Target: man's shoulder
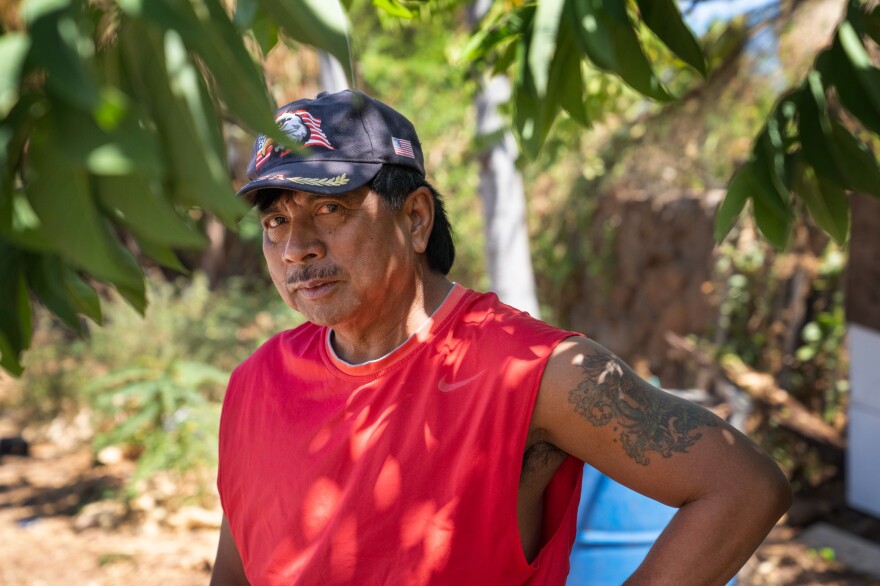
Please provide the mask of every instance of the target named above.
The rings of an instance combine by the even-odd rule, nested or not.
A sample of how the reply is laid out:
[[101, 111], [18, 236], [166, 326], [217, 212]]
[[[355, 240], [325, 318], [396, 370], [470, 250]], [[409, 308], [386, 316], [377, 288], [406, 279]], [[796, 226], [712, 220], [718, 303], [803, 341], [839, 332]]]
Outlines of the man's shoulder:
[[237, 367], [236, 372], [253, 368], [261, 368], [268, 362], [273, 362], [286, 355], [308, 356], [310, 350], [316, 351], [323, 338], [325, 328], [306, 321], [297, 327], [279, 332], [268, 339]]
[[[504, 352], [513, 348], [545, 346], [554, 347], [559, 341], [579, 334], [548, 323], [525, 312], [502, 302], [494, 292], [483, 293], [472, 291], [466, 299], [460, 319], [454, 331], [464, 339], [470, 338], [478, 340], [483, 349]], [[467, 335], [461, 335], [463, 332], [471, 332]]]

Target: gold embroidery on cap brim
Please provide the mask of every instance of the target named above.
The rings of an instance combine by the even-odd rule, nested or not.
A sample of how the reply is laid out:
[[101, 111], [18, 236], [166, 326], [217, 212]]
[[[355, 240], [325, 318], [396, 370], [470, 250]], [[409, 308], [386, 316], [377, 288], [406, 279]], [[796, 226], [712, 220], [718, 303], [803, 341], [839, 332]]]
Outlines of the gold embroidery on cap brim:
[[289, 177], [285, 179], [288, 181], [307, 185], [318, 186], [339, 186], [346, 185], [350, 180], [345, 174], [330, 178], [317, 178], [295, 177]]

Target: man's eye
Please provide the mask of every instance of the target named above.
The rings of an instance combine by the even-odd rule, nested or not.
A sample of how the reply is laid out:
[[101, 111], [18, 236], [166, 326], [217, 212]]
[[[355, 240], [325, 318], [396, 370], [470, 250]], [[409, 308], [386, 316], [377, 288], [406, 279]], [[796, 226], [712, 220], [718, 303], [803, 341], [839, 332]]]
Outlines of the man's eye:
[[265, 224], [267, 228], [274, 228], [280, 226], [284, 222], [284, 218], [279, 216], [274, 216], [276, 217], [271, 217], [266, 220]]
[[322, 214], [333, 213], [339, 210], [340, 205], [335, 203], [326, 203], [321, 206], [318, 210], [317, 214]]

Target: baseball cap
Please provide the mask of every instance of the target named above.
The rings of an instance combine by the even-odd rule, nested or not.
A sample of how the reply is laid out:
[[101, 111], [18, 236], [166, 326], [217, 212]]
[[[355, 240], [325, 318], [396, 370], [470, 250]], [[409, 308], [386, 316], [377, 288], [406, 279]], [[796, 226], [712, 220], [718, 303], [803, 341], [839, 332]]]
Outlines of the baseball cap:
[[[290, 140], [289, 145], [279, 144], [263, 134], [256, 139], [247, 172], [250, 181], [238, 191], [241, 197], [262, 189], [277, 188], [325, 194], [339, 194], [361, 187], [373, 179], [385, 163], [413, 168], [424, 176], [424, 164], [421, 146], [412, 123], [391, 107], [357, 90], [345, 90], [337, 93], [322, 92], [313, 99], [299, 99], [276, 110], [275, 120], [281, 130]], [[295, 144], [302, 146], [297, 151], [287, 147]]]

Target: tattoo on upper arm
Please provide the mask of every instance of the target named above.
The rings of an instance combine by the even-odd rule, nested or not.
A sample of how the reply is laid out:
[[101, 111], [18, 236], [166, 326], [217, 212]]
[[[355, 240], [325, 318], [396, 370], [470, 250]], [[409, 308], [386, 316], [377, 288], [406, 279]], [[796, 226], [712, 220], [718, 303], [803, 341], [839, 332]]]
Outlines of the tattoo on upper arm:
[[659, 453], [665, 459], [676, 453], [684, 453], [702, 437], [702, 433], [695, 431], [701, 426], [716, 427], [718, 422], [710, 413], [695, 405], [669, 395], [652, 387], [636, 375], [612, 354], [603, 350], [596, 350], [585, 355], [580, 363], [585, 376], [576, 388], [569, 391], [568, 399], [575, 411], [592, 424], [600, 427], [611, 423], [627, 455], [640, 464], [647, 465], [652, 461], [647, 454], [651, 451]]

